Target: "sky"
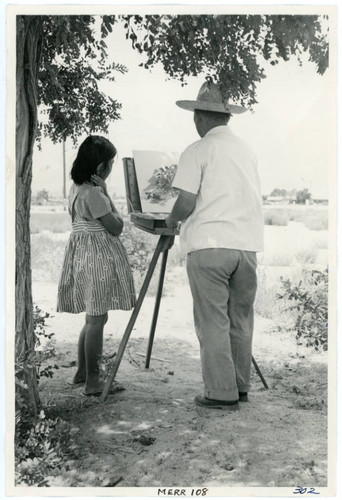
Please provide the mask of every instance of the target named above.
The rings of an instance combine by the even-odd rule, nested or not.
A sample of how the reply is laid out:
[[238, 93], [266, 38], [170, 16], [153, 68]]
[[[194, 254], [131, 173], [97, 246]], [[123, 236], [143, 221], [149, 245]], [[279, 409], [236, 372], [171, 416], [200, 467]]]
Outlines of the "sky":
[[[245, 139], [253, 148], [257, 156], [263, 194], [269, 194], [274, 188], [299, 189], [307, 187], [316, 198], [328, 198], [328, 172], [333, 160], [335, 125], [334, 110], [335, 80], [330, 69], [322, 76], [318, 74], [314, 64], [306, 61], [301, 67], [294, 57], [288, 62], [281, 62], [276, 66], [266, 66], [266, 77], [259, 85], [257, 91], [258, 104], [254, 106], [253, 111], [233, 117], [230, 123], [233, 132]], [[102, 90], [122, 103], [121, 119], [111, 123], [107, 136], [117, 147], [118, 153], [114, 169], [108, 182], [109, 188], [118, 195], [124, 195], [124, 185], [122, 163], [122, 157], [132, 156], [132, 150], [182, 151], [185, 147], [198, 139], [191, 112], [180, 109], [174, 103], [180, 99], [195, 99], [204, 77], [188, 78], [188, 83], [184, 88], [177, 80], [168, 80], [162, 68], [156, 67], [149, 71], [138, 66], [142, 59], [126, 40], [121, 25], [116, 25], [114, 31], [106, 41], [110, 60], [126, 65], [129, 71], [123, 75], [118, 73], [115, 82], [104, 83]], [[63, 178], [62, 167], [62, 144], [55, 145], [44, 139], [42, 153], [35, 149], [33, 161], [33, 194], [44, 188], [52, 195], [62, 195]], [[69, 172], [77, 151], [72, 146], [71, 140], [66, 142], [66, 153], [68, 185], [70, 185]], [[85, 136], [80, 138], [81, 143]]]

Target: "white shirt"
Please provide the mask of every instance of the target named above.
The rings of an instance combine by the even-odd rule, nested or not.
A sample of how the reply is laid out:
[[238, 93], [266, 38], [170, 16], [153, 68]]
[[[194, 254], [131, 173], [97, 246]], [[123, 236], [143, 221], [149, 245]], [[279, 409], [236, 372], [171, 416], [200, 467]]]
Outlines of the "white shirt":
[[203, 138], [189, 146], [181, 155], [173, 183], [173, 187], [184, 190], [197, 195], [195, 208], [186, 221], [181, 224], [180, 240], [182, 249], [187, 253], [197, 250], [211, 248], [224, 248], [251, 251], [263, 251], [263, 226], [262, 197], [257, 169], [257, 160], [249, 145], [232, 133], [231, 129], [227, 126], [217, 126], [210, 130]]

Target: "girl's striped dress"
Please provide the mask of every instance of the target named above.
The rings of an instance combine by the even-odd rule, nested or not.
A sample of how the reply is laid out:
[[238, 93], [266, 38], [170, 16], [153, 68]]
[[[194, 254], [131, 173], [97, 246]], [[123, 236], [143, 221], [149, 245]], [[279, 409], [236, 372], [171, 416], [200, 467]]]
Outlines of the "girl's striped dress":
[[69, 212], [72, 218], [72, 231], [65, 252], [63, 265], [58, 288], [57, 312], [78, 313], [84, 311], [88, 314], [94, 316], [103, 315], [109, 310], [121, 309], [130, 310], [135, 304], [135, 294], [132, 274], [125, 250], [118, 236], [111, 235], [98, 219], [111, 211], [109, 199], [104, 193], [101, 187], [88, 184], [84, 184], [80, 186], [73, 185], [70, 192], [69, 201]]

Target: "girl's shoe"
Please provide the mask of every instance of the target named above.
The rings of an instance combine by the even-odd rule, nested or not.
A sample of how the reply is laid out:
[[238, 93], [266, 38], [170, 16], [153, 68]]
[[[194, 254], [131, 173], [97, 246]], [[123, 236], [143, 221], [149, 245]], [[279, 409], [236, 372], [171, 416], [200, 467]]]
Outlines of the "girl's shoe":
[[[115, 394], [117, 393], [125, 390], [125, 388], [122, 384], [118, 382], [114, 382], [111, 387], [109, 391], [109, 394]], [[97, 397], [101, 395], [103, 391], [104, 385], [103, 385], [96, 390], [91, 392], [88, 392], [82, 391], [82, 394], [85, 396], [93, 396]]]

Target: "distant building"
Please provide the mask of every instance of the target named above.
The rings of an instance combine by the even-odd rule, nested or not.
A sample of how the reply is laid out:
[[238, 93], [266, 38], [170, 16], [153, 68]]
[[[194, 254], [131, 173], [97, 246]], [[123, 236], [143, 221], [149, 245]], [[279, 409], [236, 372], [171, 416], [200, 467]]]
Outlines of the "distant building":
[[319, 190], [319, 189], [314, 190], [311, 197], [312, 201], [313, 204], [322, 205], [328, 205], [328, 201], [329, 199], [328, 194], [328, 190], [323, 188]]
[[317, 199], [312, 199], [313, 204], [324, 205], [328, 205], [328, 199], [326, 198], [321, 198], [323, 199], [315, 198]]
[[289, 203], [289, 199], [285, 196], [270, 196], [272, 195], [264, 197], [266, 198], [264, 202], [265, 204], [278, 205], [288, 204]]

